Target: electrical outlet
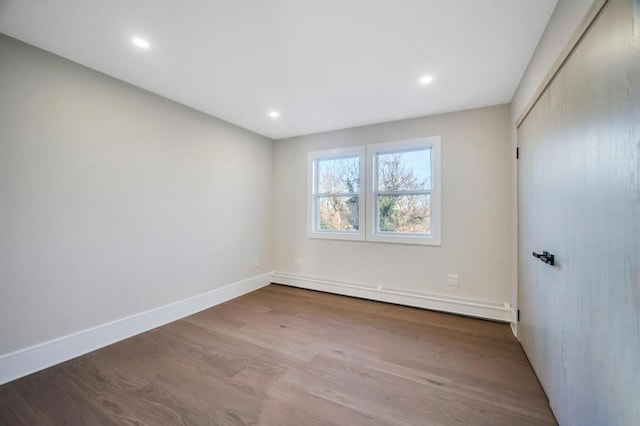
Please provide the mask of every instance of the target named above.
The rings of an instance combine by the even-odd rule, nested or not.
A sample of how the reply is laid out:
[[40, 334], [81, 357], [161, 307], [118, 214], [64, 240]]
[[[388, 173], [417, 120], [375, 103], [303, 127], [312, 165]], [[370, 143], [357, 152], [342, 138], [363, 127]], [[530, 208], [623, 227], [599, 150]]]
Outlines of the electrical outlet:
[[302, 266], [303, 262], [301, 258], [296, 257], [295, 259], [294, 257], [294, 265], [297, 266]]
[[447, 286], [454, 286], [458, 287], [459, 285], [459, 278], [457, 274], [447, 274], [446, 276]]
[[255, 258], [254, 267], [259, 267], [261, 262], [260, 263], [260, 258], [258, 257]]

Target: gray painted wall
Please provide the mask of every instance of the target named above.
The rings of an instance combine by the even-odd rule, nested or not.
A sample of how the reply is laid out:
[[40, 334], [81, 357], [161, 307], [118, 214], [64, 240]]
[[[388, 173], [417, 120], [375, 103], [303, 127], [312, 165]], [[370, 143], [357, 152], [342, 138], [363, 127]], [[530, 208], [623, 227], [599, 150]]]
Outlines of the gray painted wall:
[[255, 258], [260, 256], [263, 266], [269, 266], [272, 141], [7, 37], [0, 35], [0, 238], [0, 355], [211, 290], [269, 270], [254, 267]]
[[538, 89], [552, 66], [566, 45], [594, 2], [594, 0], [558, 0], [558, 2], [523, 76], [511, 103], [513, 124], [516, 121]]
[[[514, 218], [510, 209], [515, 203], [510, 172], [512, 154], [509, 136], [509, 105], [489, 107], [298, 137], [276, 141], [274, 151], [274, 187], [280, 189], [274, 193], [274, 265], [276, 271], [325, 279], [444, 294], [506, 303], [516, 282], [511, 279], [515, 273], [516, 253], [511, 248], [516, 240]], [[442, 201], [442, 247], [398, 244], [310, 239], [306, 238], [307, 192], [307, 154], [312, 151], [422, 137], [441, 135]], [[460, 274], [460, 287], [446, 287], [446, 273]], [[302, 265], [295, 265], [295, 258], [302, 259]]]

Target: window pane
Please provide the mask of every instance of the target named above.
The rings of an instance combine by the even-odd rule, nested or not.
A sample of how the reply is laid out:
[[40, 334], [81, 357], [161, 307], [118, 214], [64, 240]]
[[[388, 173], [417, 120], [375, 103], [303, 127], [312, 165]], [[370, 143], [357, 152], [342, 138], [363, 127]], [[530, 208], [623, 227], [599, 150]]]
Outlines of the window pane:
[[360, 173], [359, 166], [359, 157], [353, 157], [326, 159], [321, 159], [317, 160], [317, 173], [318, 185], [317, 189], [319, 194], [326, 193], [354, 193], [359, 192], [359, 177]]
[[318, 197], [319, 225], [319, 230], [344, 231], [357, 231], [359, 228], [359, 197], [355, 196], [335, 197], [323, 197]]
[[379, 232], [412, 233], [430, 233], [430, 195], [394, 195], [388, 196], [382, 195], [378, 197], [379, 221]]
[[377, 182], [379, 191], [423, 190], [427, 190], [431, 189], [431, 149], [426, 148], [418, 150], [399, 152], [381, 153], [377, 154]]

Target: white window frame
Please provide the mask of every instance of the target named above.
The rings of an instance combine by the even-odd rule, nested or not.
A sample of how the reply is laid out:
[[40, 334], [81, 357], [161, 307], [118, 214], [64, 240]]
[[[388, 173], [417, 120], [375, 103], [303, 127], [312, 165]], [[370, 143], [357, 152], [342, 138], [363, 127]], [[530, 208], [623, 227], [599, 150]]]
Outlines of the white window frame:
[[[365, 155], [366, 153], [365, 146], [349, 147], [308, 153], [308, 188], [307, 235], [308, 238], [332, 239], [364, 241], [365, 237], [366, 202], [365, 197]], [[319, 229], [318, 203], [317, 184], [317, 161], [320, 160], [346, 158], [347, 157], [358, 157], [359, 161], [359, 188], [358, 197], [359, 227], [358, 231], [337, 231], [323, 230]], [[330, 194], [333, 195], [348, 195], [346, 194]]]
[[[367, 155], [367, 191], [366, 202], [368, 206], [366, 210], [366, 241], [408, 244], [433, 245], [441, 246], [441, 170], [440, 135], [420, 138], [366, 145]], [[430, 193], [430, 232], [425, 234], [382, 232], [378, 230], [378, 217], [379, 213], [378, 204], [377, 165], [376, 157], [380, 153], [388, 153], [414, 150], [426, 147], [431, 150], [431, 175], [432, 187], [430, 191], [411, 191], [411, 193]]]

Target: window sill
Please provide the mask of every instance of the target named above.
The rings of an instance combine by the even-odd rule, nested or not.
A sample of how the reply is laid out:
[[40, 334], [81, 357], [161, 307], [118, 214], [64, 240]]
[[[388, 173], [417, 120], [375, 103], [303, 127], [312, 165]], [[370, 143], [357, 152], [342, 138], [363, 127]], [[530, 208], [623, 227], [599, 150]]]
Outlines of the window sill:
[[440, 238], [433, 236], [392, 235], [385, 235], [375, 234], [366, 236], [360, 233], [356, 234], [351, 234], [327, 231], [327, 232], [307, 232], [307, 238], [312, 239], [338, 240], [347, 241], [355, 241], [379, 243], [400, 244], [437, 246], [441, 246]]
[[307, 233], [307, 238], [318, 239], [340, 240], [353, 241], [365, 241], [365, 237], [363, 233], [353, 233], [333, 232], [329, 231], [323, 232], [311, 231]]
[[372, 234], [367, 236], [366, 240], [370, 242], [384, 243], [403, 244], [418, 245], [441, 246], [441, 239], [437, 236], [424, 236], [402, 235], [396, 235]]

